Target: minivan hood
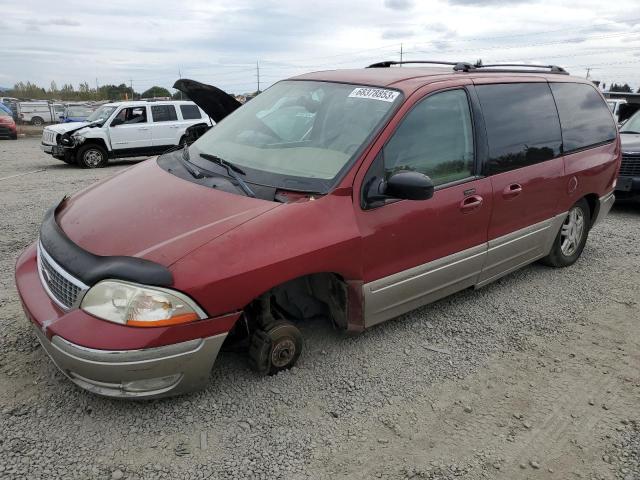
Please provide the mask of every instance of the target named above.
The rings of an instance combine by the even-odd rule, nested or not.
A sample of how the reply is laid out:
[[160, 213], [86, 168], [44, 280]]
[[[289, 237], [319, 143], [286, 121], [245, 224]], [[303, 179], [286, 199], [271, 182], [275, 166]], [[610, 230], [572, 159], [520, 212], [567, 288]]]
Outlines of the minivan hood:
[[636, 153], [636, 154], [640, 153], [640, 134], [627, 134], [621, 133], [620, 137], [621, 141], [621, 147], [622, 153]]
[[213, 120], [217, 123], [242, 105], [239, 101], [219, 88], [188, 79], [178, 79], [172, 87], [184, 93]]
[[158, 166], [157, 159], [153, 158], [86, 189], [67, 200], [59, 211], [56, 219], [58, 224], [70, 239], [82, 248], [96, 255], [118, 255], [144, 258], [168, 267], [193, 250], [244, 223], [278, 206], [277, 203], [224, 192], [184, 180], [169, 173]]

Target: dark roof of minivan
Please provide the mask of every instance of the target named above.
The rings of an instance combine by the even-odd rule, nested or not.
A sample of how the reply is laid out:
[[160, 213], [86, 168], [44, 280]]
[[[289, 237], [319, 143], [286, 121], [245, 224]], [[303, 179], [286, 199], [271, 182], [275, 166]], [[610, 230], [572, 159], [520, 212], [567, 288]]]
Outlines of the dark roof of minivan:
[[392, 67], [388, 68], [369, 68], [333, 70], [313, 72], [293, 77], [296, 80], [312, 80], [359, 84], [380, 87], [387, 87], [398, 88], [408, 94], [421, 85], [437, 81], [450, 80], [461, 78], [475, 79], [480, 78], [499, 78], [511, 82], [516, 78], [528, 79], [535, 78], [542, 78], [552, 81], [570, 81], [582, 83], [589, 83], [582, 78], [550, 73], [529, 72], [524, 70], [519, 72], [493, 72], [489, 70], [481, 70], [470, 72], [459, 72], [453, 71], [452, 67]]

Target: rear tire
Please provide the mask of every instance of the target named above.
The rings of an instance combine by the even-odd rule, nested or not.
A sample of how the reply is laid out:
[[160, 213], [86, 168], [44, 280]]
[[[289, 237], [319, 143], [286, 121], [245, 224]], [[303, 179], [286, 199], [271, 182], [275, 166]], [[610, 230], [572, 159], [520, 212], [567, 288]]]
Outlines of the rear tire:
[[87, 144], [79, 148], [76, 155], [76, 161], [78, 165], [84, 168], [99, 168], [103, 167], [107, 164], [108, 158], [106, 150], [100, 146], [95, 144]]
[[279, 321], [269, 327], [265, 330], [260, 329], [256, 330], [252, 336], [249, 351], [249, 356], [253, 369], [262, 374], [274, 375], [280, 371], [288, 369], [295, 365], [302, 351], [303, 345], [302, 334], [294, 324], [286, 321]]
[[44, 120], [40, 117], [36, 116], [31, 119], [31, 124], [35, 126], [41, 126], [44, 124]]
[[590, 207], [584, 197], [571, 207], [554, 241], [553, 246], [549, 255], [541, 260], [543, 264], [557, 268], [570, 266], [576, 262], [581, 255], [587, 240], [591, 223]]

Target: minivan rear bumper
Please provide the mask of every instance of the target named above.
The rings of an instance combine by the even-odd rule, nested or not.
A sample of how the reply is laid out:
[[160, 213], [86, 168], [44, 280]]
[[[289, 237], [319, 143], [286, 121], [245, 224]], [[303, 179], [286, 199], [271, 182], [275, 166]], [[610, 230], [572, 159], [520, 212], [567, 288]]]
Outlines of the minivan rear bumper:
[[599, 199], [599, 207], [597, 215], [592, 224], [593, 225], [597, 224], [607, 216], [611, 209], [615, 201], [615, 197], [614, 192], [610, 192]]

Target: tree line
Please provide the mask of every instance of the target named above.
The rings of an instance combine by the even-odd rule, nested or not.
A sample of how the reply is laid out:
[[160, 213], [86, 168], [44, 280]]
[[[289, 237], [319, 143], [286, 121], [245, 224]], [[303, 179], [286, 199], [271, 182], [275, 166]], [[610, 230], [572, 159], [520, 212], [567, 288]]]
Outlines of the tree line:
[[55, 81], [52, 81], [48, 89], [42, 87], [34, 83], [28, 81], [16, 83], [13, 88], [6, 92], [3, 96], [10, 96], [22, 99], [49, 100], [77, 101], [118, 100], [160, 97], [171, 97], [175, 99], [186, 98], [184, 94], [177, 92], [172, 95], [166, 88], [158, 86], [154, 86], [142, 92], [136, 92], [129, 86], [124, 83], [117, 85], [111, 84], [101, 85], [96, 88], [91, 86], [86, 82], [80, 83], [76, 89], [71, 83], [65, 83], [59, 88]]

